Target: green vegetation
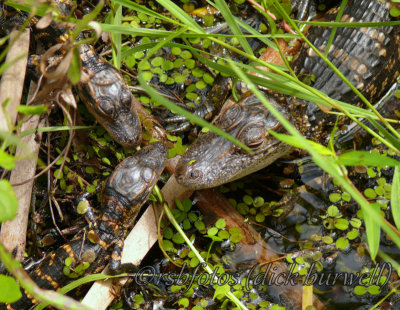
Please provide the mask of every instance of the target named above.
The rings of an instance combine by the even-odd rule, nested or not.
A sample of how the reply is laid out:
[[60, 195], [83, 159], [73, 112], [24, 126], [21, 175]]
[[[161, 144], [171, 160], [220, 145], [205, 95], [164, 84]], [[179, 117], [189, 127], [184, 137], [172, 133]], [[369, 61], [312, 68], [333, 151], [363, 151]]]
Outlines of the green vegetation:
[[[195, 9], [191, 3], [186, 1], [182, 8], [172, 1], [166, 0], [156, 2], [150, 1], [145, 8], [139, 1], [111, 0], [109, 12], [102, 16], [103, 1], [99, 3], [90, 15], [79, 21], [61, 17], [54, 7], [44, 4], [34, 6], [6, 3], [11, 6], [41, 16], [52, 11], [54, 18], [76, 22], [71, 41], [71, 57], [68, 75], [72, 84], [77, 84], [81, 75], [75, 40], [82, 30], [92, 30], [93, 34], [85, 43], [99, 39], [91, 20], [99, 19], [96, 25], [111, 35], [112, 57], [110, 61], [118, 68], [124, 69], [124, 79], [133, 85], [132, 77], [136, 77], [145, 93], [135, 94], [148, 110], [163, 106], [175, 113], [183, 115], [191, 122], [222, 135], [249, 152], [245, 145], [198, 117], [171, 102], [151, 86], [152, 82], [168, 86], [179, 86], [179, 97], [185, 99], [188, 108], [196, 108], [203, 100], [204, 93], [210, 90], [218, 74], [244, 81], [286, 129], [288, 134], [270, 133], [285, 142], [306, 150], [314, 162], [334, 179], [335, 189], [328, 194], [329, 205], [319, 217], [322, 231], [310, 234], [309, 239], [299, 246], [303, 254], [286, 254], [286, 260], [297, 274], [304, 276], [313, 265], [316, 271], [323, 271], [322, 252], [314, 249], [320, 246], [330, 246], [338, 251], [345, 251], [365, 240], [372, 260], [379, 256], [391, 263], [399, 273], [400, 267], [384, 253], [379, 252], [382, 229], [390, 240], [400, 249], [399, 232], [385, 220], [392, 217], [395, 226], [400, 229], [400, 182], [399, 161], [393, 156], [400, 156], [400, 135], [359, 92], [353, 85], [349, 85], [365, 104], [365, 109], [334, 100], [311, 87], [312, 76], [300, 81], [288, 67], [272, 65], [261, 60], [255, 55], [246, 38], [257, 38], [265, 44], [276, 48], [274, 39], [281, 38], [288, 40], [298, 36], [307, 42], [296, 23], [290, 19], [287, 2], [261, 1], [264, 6], [270, 8], [277, 16], [285, 19], [298, 35], [283, 34], [272, 19], [259, 26], [260, 32], [247, 25], [232, 14], [244, 0], [228, 1], [216, 0], [212, 4], [223, 16], [218, 18], [210, 14], [195, 18], [190, 15]], [[51, 172], [54, 186], [71, 196], [83, 191], [95, 194], [117, 163], [133, 153], [115, 144], [103, 128], [91, 126], [74, 126], [66, 114], [56, 119], [57, 125], [39, 129], [57, 135], [57, 144], [54, 148], [54, 166]], [[177, 203], [177, 209], [165, 211], [174, 227], [169, 227], [164, 220], [161, 224], [162, 235], [160, 246], [166, 255], [177, 265], [194, 269], [204, 262], [207, 272], [212, 273], [216, 269], [222, 274], [228, 271], [223, 267], [223, 243], [235, 248], [242, 238], [240, 230], [227, 227], [223, 218], [210, 225], [205, 223], [203, 215], [192, 209], [192, 201], [186, 199]], [[335, 114], [348, 117], [365, 129], [373, 138], [374, 143], [384, 146], [384, 150], [354, 151], [339, 154], [331, 141], [328, 146], [308, 140], [271, 105], [257, 88], [258, 85], [335, 109]], [[264, 226], [271, 217], [279, 218], [285, 210], [275, 201], [249, 192], [239, 197], [230, 197], [230, 203], [249, 221]], [[214, 286], [214, 299], [221, 303], [221, 307], [235, 306], [239, 308], [280, 309], [278, 305], [271, 306], [267, 301], [257, 302], [260, 297], [240, 282], [234, 285], [216, 285], [209, 280], [203, 283]], [[20, 138], [30, 133], [12, 134], [19, 124], [9, 132], [1, 131], [0, 167], [11, 171], [20, 157], [15, 156], [15, 146], [21, 146]], [[16, 215], [17, 199], [8, 180], [0, 180], [0, 222], [11, 219]], [[208, 299], [199, 299], [194, 307], [190, 298], [196, 286], [181, 285], [171, 287], [171, 292], [177, 294], [179, 308], [202, 309], [208, 307]], [[19, 290], [14, 279], [0, 275], [0, 287], [8, 286], [9, 290], [0, 295], [0, 302], [11, 302], [18, 299]], [[187, 147], [180, 136], [169, 135], [170, 147], [169, 158], [183, 154]], [[355, 165], [367, 167], [360, 178], [370, 180], [368, 187], [356, 187], [349, 175]], [[62, 301], [49, 298], [32, 290], [29, 281], [13, 273], [24, 287], [38, 299], [62, 307]], [[364, 286], [354, 286], [354, 295], [380, 294], [380, 286], [369, 284], [371, 279], [366, 277]], [[72, 130], [87, 130], [90, 145], [74, 145], [70, 153]], [[64, 273], [73, 278], [78, 277], [89, 267], [88, 263], [70, 268], [71, 262], [65, 260]], [[232, 34], [207, 33], [204, 27], [214, 26], [217, 21], [226, 21]], [[47, 113], [49, 107], [39, 106], [21, 106], [18, 111], [26, 116]], [[60, 291], [64, 293], [84, 283], [107, 277], [99, 275], [84, 277]], [[219, 188], [227, 197], [238, 189], [246, 190], [245, 185], [239, 181]], [[20, 269], [1, 247], [0, 259], [10, 271]], [[328, 61], [325, 55], [308, 42], [311, 48], [348, 84], [343, 74]], [[364, 24], [335, 22], [329, 26], [340, 27], [377, 26], [372, 23]], [[79, 114], [88, 124], [93, 123], [93, 119], [83, 107], [78, 106]], [[361, 207], [351, 218], [345, 208], [355, 204]], [[374, 131], [359, 121], [359, 117], [366, 118], [378, 131]], [[382, 174], [391, 167], [395, 167], [392, 179], [388, 179]], [[145, 302], [143, 296], [137, 293], [134, 304], [139, 306]], [[300, 26], [307, 24], [326, 26], [324, 22], [301, 22]], [[159, 14], [159, 5], [166, 9], [170, 15]], [[238, 61], [232, 54], [243, 56], [248, 61]], [[273, 72], [264, 72], [255, 66], [268, 67]], [[78, 206], [78, 214], [84, 214], [85, 206]], [[0, 68], [1, 73], [10, 63], [3, 63]], [[217, 54], [213, 52], [222, 49], [230, 52]], [[393, 7], [392, 13], [395, 17], [400, 11]], [[243, 35], [242, 28], [246, 29], [251, 35]], [[257, 72], [260, 76], [249, 75], [250, 71]], [[386, 297], [398, 291], [396, 287]], [[3, 61], [7, 48], [0, 56]], [[398, 21], [385, 24], [399, 25]], [[38, 179], [42, 186], [45, 181]], [[6, 44], [6, 38], [0, 44]]]

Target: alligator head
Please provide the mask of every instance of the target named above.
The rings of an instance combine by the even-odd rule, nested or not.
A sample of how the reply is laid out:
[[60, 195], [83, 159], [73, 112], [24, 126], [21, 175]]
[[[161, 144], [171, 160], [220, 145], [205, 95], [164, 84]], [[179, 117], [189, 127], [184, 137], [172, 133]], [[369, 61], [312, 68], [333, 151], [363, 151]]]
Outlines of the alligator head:
[[[253, 95], [247, 95], [237, 103], [229, 100], [225, 103], [219, 115], [214, 121], [214, 125], [222, 129], [249, 147], [254, 153], [249, 153], [222, 137], [210, 132], [200, 135], [198, 139], [186, 152], [177, 164], [175, 173], [177, 181], [184, 186], [195, 189], [214, 187], [235, 180], [267, 166], [277, 159], [288, 153], [293, 148], [269, 135], [267, 130], [282, 131], [282, 126], [261, 102]], [[283, 108], [277, 104], [273, 98], [269, 98], [270, 102], [283, 113], [286, 114]]]
[[100, 58], [91, 46], [85, 44], [80, 46], [80, 55], [84, 71], [88, 74], [89, 78], [85, 83], [79, 83], [77, 88], [79, 95], [89, 111], [96, 119], [107, 131], [114, 140], [123, 146], [129, 148], [133, 148], [140, 143], [141, 137], [141, 126], [139, 118], [132, 103], [133, 97], [127, 85], [119, 71], [107, 62]]

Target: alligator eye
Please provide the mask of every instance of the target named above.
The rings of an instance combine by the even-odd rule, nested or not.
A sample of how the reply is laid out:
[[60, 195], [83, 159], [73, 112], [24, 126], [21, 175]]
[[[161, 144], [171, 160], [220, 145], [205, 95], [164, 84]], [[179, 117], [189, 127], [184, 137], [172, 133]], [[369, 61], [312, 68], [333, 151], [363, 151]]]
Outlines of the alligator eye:
[[263, 145], [265, 138], [265, 130], [263, 126], [257, 125], [250, 125], [246, 127], [238, 134], [238, 139], [242, 142], [247, 146], [253, 150], [256, 150]]
[[124, 105], [130, 107], [132, 103], [132, 96], [131, 92], [127, 89], [126, 88], [122, 88], [120, 92], [120, 102]]
[[96, 100], [97, 106], [101, 113], [108, 117], [109, 117], [113, 118], [115, 114], [115, 106], [113, 100], [109, 99], [111, 98], [107, 98], [101, 97], [103, 98], [97, 98]]
[[242, 113], [241, 108], [238, 104], [235, 103], [226, 109], [226, 112], [222, 114], [220, 119], [218, 123], [217, 122], [218, 127], [229, 130], [231, 126], [239, 121], [243, 117]]
[[128, 169], [122, 169], [115, 175], [112, 181], [111, 186], [112, 187], [119, 192], [124, 195], [127, 195], [131, 189], [133, 184], [136, 184], [134, 175], [132, 175], [130, 170]]
[[198, 169], [191, 169], [190, 174], [189, 178], [190, 177], [192, 179], [197, 179], [201, 177], [201, 171]]
[[152, 169], [148, 168], [144, 168], [142, 171], [142, 176], [145, 182], [148, 183], [152, 181], [153, 177], [153, 173]]

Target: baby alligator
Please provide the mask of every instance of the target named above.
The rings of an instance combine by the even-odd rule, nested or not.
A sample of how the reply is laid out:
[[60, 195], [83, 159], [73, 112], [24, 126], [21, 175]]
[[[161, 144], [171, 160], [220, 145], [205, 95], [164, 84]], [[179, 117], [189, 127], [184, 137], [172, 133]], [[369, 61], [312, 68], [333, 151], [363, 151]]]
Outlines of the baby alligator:
[[[137, 152], [134, 156], [127, 158], [118, 165], [113, 173], [107, 181], [102, 194], [100, 210], [96, 211], [90, 207], [86, 210], [86, 218], [89, 223], [88, 227], [78, 234], [68, 243], [62, 246], [54, 252], [49, 254], [40, 264], [37, 268], [30, 272], [30, 277], [42, 288], [56, 290], [68, 283], [73, 278], [82, 275], [101, 272], [110, 260], [110, 273], [116, 273], [121, 268], [121, 255], [125, 234], [133, 225], [135, 219], [141, 207], [147, 199], [158, 179], [164, 167], [167, 155], [167, 147], [160, 142], [151, 144]], [[0, 309], [28, 309], [37, 302], [32, 297], [22, 290], [22, 298], [12, 304], [0, 304]]]
[[[82, 65], [83, 72], [87, 74], [89, 78], [84, 82], [77, 83], [77, 91], [79, 96], [85, 104], [89, 111], [106, 130], [114, 140], [123, 146], [128, 148], [132, 148], [139, 144], [142, 136], [140, 120], [132, 102], [134, 98], [121, 74], [117, 69], [97, 55], [92, 46], [85, 44], [80, 44], [78, 48]], [[57, 43], [64, 42], [65, 38], [66, 29], [53, 22], [47, 27], [43, 29], [37, 29], [35, 25], [38, 19], [32, 18], [32, 30], [38, 40], [44, 44], [47, 48]], [[5, 20], [6, 12], [1, 9], [4, 1], [0, 0], [0, 33], [9, 31], [14, 25], [22, 24], [27, 15], [22, 13], [18, 16], [11, 16]], [[53, 0], [52, 2], [56, 5], [60, 12], [64, 16], [70, 16], [73, 4], [68, 0]], [[38, 73], [41, 57], [35, 55], [29, 59], [28, 66]]]
[[128, 148], [132, 148], [140, 143], [142, 132], [139, 117], [134, 109], [133, 100], [133, 96], [119, 71], [105, 60], [101, 59], [90, 45], [84, 44], [79, 46], [80, 56], [82, 63], [83, 72], [89, 74], [90, 80], [85, 83], [79, 83], [77, 89], [80, 97], [85, 104], [90, 113], [95, 116], [96, 120], [103, 126], [114, 140], [123, 146]]
[[[238, 103], [228, 101], [213, 123], [235, 137], [255, 152], [251, 155], [223, 138], [211, 132], [200, 135], [196, 143], [190, 146], [178, 163], [175, 173], [178, 182], [187, 187], [197, 189], [217, 186], [244, 176], [264, 167], [288, 153], [292, 148], [270, 135], [266, 130], [284, 131], [278, 122], [254, 95], [244, 96]], [[338, 28], [328, 56], [333, 63], [370, 102], [375, 103], [395, 82], [399, 74], [400, 37], [398, 27], [387, 26], [372, 28]], [[325, 114], [313, 103], [288, 97], [283, 103], [278, 104], [272, 96], [266, 95], [271, 102], [306, 136], [322, 143], [330, 133], [336, 117]], [[332, 98], [354, 104], [360, 104], [360, 100], [350, 89], [311, 49], [304, 45], [294, 63], [295, 70], [315, 75], [314, 88], [325, 92]], [[355, 0], [345, 8], [342, 21], [384, 22], [390, 20], [388, 4], [375, 0]], [[311, 27], [307, 38], [323, 52], [331, 32], [331, 28]], [[327, 21], [333, 21], [339, 8], [333, 8], [324, 16]]]

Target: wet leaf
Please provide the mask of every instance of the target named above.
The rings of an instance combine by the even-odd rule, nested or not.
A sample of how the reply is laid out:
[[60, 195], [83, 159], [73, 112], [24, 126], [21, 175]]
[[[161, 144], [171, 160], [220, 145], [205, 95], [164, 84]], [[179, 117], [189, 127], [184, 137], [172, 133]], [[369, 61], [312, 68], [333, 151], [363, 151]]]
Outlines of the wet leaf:
[[173, 243], [171, 241], [167, 240], [163, 240], [163, 242], [164, 250], [167, 251], [171, 250], [173, 247]]
[[324, 236], [323, 238], [322, 236], [322, 241], [327, 244], [329, 244], [333, 243], [333, 241], [332, 237], [328, 236]]
[[203, 231], [205, 229], [205, 225], [204, 222], [200, 221], [196, 221], [194, 224], [194, 225], [199, 231]]
[[351, 166], [356, 165], [362, 165], [378, 167], [387, 167], [385, 166], [394, 167], [400, 165], [400, 162], [392, 158], [373, 152], [372, 153], [365, 151], [352, 151], [341, 154], [338, 158], [337, 163], [341, 165]]
[[163, 235], [163, 237], [166, 239], [171, 239], [173, 236], [173, 232], [172, 228], [168, 227], [164, 230]]
[[223, 230], [222, 230], [218, 232], [218, 237], [220, 237], [221, 239], [225, 239], [224, 240], [229, 238], [230, 236], [228, 232], [229, 231]]
[[223, 228], [226, 226], [226, 223], [224, 219], [218, 219], [216, 223], [215, 224], [216, 228], [222, 229]]
[[367, 188], [364, 192], [365, 196], [369, 199], [373, 199], [376, 198], [376, 194], [374, 190], [370, 188]]
[[227, 284], [223, 285], [214, 285], [215, 291], [213, 298], [214, 300], [215, 298], [219, 299], [223, 298], [229, 291], [230, 293], [230, 286]]
[[361, 226], [361, 220], [357, 218], [352, 218], [350, 221], [350, 223], [353, 227], [358, 228]]
[[183, 211], [185, 212], [189, 212], [192, 206], [192, 201], [188, 198], [184, 198], [181, 203], [182, 203]]
[[215, 236], [218, 232], [218, 228], [214, 227], [213, 227], [209, 229], [208, 228], [207, 234], [210, 236]]
[[[333, 205], [329, 207], [327, 212], [330, 217], [336, 217], [339, 213], [339, 211], [337, 207]], [[339, 196], [340, 198], [340, 195]]]
[[354, 293], [357, 295], [362, 295], [366, 294], [367, 290], [368, 289], [364, 286], [359, 286], [359, 285], [354, 288]]
[[340, 237], [336, 242], [336, 247], [343, 250], [349, 245], [349, 243], [348, 239], [344, 238], [345, 237]]
[[381, 293], [380, 287], [376, 285], [372, 285], [368, 287], [368, 292], [373, 295], [377, 295]]
[[77, 209], [77, 213], [80, 214], [85, 214], [87, 211], [89, 206], [89, 202], [86, 200], [81, 200], [78, 204]]
[[188, 307], [189, 305], [189, 299], [187, 298], [181, 298], [178, 302], [178, 304], [184, 307]]
[[347, 233], [347, 237], [349, 240], [353, 240], [358, 237], [359, 233], [357, 232], [359, 231], [353, 228], [352, 230]]
[[178, 233], [174, 234], [174, 235], [172, 239], [174, 243], [175, 242], [177, 244], [183, 244], [185, 241], [183, 237]]
[[348, 228], [349, 224], [348, 220], [340, 218], [335, 220], [335, 224], [334, 224], [336, 228], [342, 230], [346, 230]]

